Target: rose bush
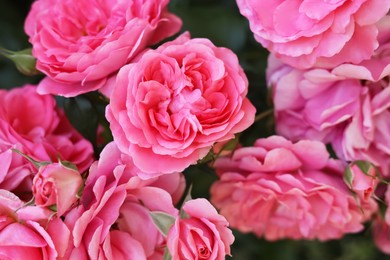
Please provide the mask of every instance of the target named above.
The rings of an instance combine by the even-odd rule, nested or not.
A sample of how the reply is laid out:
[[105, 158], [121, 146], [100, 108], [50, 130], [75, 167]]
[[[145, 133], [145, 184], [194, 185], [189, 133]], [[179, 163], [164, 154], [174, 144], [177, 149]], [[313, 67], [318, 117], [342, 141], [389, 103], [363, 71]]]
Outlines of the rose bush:
[[254, 121], [255, 109], [246, 97], [248, 86], [247, 79], [234, 53], [228, 49], [215, 47], [208, 39], [190, 39], [188, 34], [184, 34], [174, 41], [163, 44], [156, 50], [150, 50], [137, 58], [137, 62], [125, 66], [119, 71], [106, 116], [109, 121], [115, 142], [123, 153], [131, 155], [136, 166], [142, 170], [141, 178], [148, 178], [163, 174], [181, 171], [205, 156], [216, 142], [221, 142], [234, 138], [234, 134], [242, 131], [251, 125]]
[[63, 160], [70, 161], [75, 164], [81, 172], [85, 171], [93, 161], [93, 152], [92, 145], [78, 133], [65, 116], [63, 111], [56, 107], [55, 99], [49, 95], [40, 95], [36, 93], [36, 87], [32, 85], [26, 85], [20, 88], [16, 88], [9, 91], [4, 90], [0, 90], [0, 157], [4, 163], [0, 171], [0, 188], [5, 189], [10, 191], [17, 190], [17, 193], [31, 192], [32, 179], [35, 172], [34, 167], [25, 159], [11, 150], [16, 149], [33, 158], [40, 161], [58, 161], [58, 156]]
[[230, 245], [234, 242], [234, 237], [231, 231], [228, 227], [229, 224], [225, 218], [219, 214], [207, 199], [195, 199], [187, 201], [181, 209], [187, 214], [188, 218], [177, 218], [174, 224], [169, 231], [167, 238], [167, 246], [171, 255], [173, 260], [178, 260], [185, 259], [192, 260], [199, 259], [224, 260], [226, 255], [230, 255]]
[[315, 239], [324, 240], [341, 238], [345, 233], [355, 233], [360, 231], [365, 227], [361, 224], [370, 218], [377, 209], [376, 202], [372, 199], [357, 201], [343, 181], [343, 167], [342, 162], [330, 159], [325, 147], [321, 142], [301, 140], [295, 144], [279, 136], [272, 136], [265, 139], [258, 139], [252, 147], [245, 147], [237, 149], [230, 157], [222, 157], [217, 159], [214, 165], [221, 179], [211, 186], [211, 201], [227, 219], [232, 227], [244, 232], [252, 232], [271, 241], [279, 239]]
[[113, 1], [65, 0], [39, 0], [34, 2], [25, 22], [25, 30], [33, 47], [32, 51], [37, 60], [37, 69], [49, 76], [40, 83], [38, 89], [39, 93], [48, 93], [66, 96], [74, 96], [101, 88], [106, 83], [107, 77], [124, 65], [147, 46], [157, 42], [178, 32], [181, 26], [181, 19], [167, 11], [168, 0], [147, 1], [143, 0], [122, 1], [118, 0]]
[[378, 45], [377, 35], [378, 31], [376, 23], [388, 13], [390, 6], [390, 0], [361, 0], [353, 1], [343, 0], [337, 1], [315, 0], [274, 1], [260, 0], [236, 0], [241, 12], [249, 21], [251, 29], [257, 41], [283, 61], [297, 68], [309, 68], [315, 66], [331, 68], [345, 62], [358, 63], [365, 59], [369, 59]]

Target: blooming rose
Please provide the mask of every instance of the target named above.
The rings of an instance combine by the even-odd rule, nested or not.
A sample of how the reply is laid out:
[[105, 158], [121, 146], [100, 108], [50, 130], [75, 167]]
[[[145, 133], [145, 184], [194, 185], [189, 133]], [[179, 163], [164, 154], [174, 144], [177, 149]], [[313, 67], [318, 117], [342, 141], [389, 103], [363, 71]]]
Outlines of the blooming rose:
[[137, 63], [127, 65], [119, 71], [116, 82], [106, 114], [116, 143], [121, 151], [132, 156], [134, 163], [144, 173], [139, 177], [148, 178], [163, 174], [181, 171], [198, 160], [205, 157], [215, 142], [222, 142], [233, 138], [235, 133], [241, 132], [253, 123], [254, 119], [255, 109], [246, 97], [248, 85], [247, 79], [234, 54], [228, 49], [215, 47], [208, 39], [190, 39], [188, 34], [184, 34], [174, 41], [163, 44], [156, 50], [149, 50], [139, 57]]
[[178, 32], [181, 26], [181, 19], [167, 11], [168, 0], [159, 0], [149, 1], [145, 0], [113, 1], [104, 0], [100, 1], [78, 0], [37, 0], [33, 4], [25, 22], [25, 30], [33, 47], [32, 53], [37, 59], [37, 69], [49, 76], [42, 81], [38, 88], [39, 93], [49, 93], [67, 96], [74, 96], [101, 88], [106, 83], [106, 77], [124, 65], [147, 46], [155, 43]]
[[51, 212], [42, 208], [26, 206], [19, 198], [9, 191], [4, 190], [0, 190], [0, 259], [47, 259], [54, 260], [65, 255], [68, 244], [70, 232], [59, 218], [50, 218]]
[[[380, 168], [384, 176], [390, 176], [390, 120], [390, 90], [388, 86], [388, 76], [390, 72], [390, 42], [383, 41], [383, 45], [377, 50], [372, 58], [359, 64], [343, 64], [331, 70], [321, 69], [298, 70], [281, 63], [272, 54], [269, 59], [268, 78], [269, 85], [272, 87], [275, 110], [277, 133], [292, 140], [309, 139], [319, 140], [325, 143], [331, 143], [337, 155], [342, 159], [351, 161], [360, 160], [368, 160]], [[389, 31], [389, 18], [387, 15], [381, 22], [381, 40], [389, 40], [390, 33], [385, 33], [385, 29]]]
[[377, 37], [378, 31], [376, 24], [389, 10], [390, 0], [358, 0], [354, 1], [344, 0], [333, 1], [321, 0], [298, 0], [292, 1], [276, 0], [272, 1], [266, 0], [237, 0], [240, 11], [249, 21], [251, 29], [257, 41], [283, 61], [295, 67], [306, 68], [318, 66], [331, 68], [345, 62], [358, 63], [365, 59], [369, 59], [378, 45]]
[[58, 216], [62, 216], [77, 200], [77, 195], [82, 183], [82, 179], [80, 173], [77, 171], [66, 167], [60, 163], [56, 163], [43, 166], [40, 167], [38, 173], [34, 176], [32, 190], [36, 205], [46, 207], [56, 205]]
[[336, 239], [347, 233], [359, 232], [364, 228], [362, 223], [370, 217], [377, 208], [375, 201], [371, 197], [366, 201], [357, 201], [343, 181], [343, 166], [340, 161], [329, 159], [329, 155], [324, 144], [316, 141], [303, 140], [294, 144], [280, 136], [272, 136], [265, 139], [258, 139], [252, 147], [238, 148], [231, 157], [222, 157], [217, 159], [214, 165], [220, 178], [211, 188], [211, 201], [227, 219], [231, 226], [243, 232], [253, 232], [259, 236], [264, 236], [267, 240], [288, 239], [317, 239], [321, 240]]
[[36, 88], [30, 84], [23, 87], [13, 89], [8, 91], [4, 90], [0, 90], [0, 158], [2, 162], [2, 166], [0, 170], [0, 188], [21, 193], [27, 191], [31, 191], [32, 180], [34, 169], [30, 163], [20, 155], [15, 153], [10, 149], [14, 148], [39, 161], [57, 161], [58, 156], [63, 160], [70, 161], [76, 165], [81, 172], [87, 169], [92, 162], [93, 158], [93, 152], [92, 145], [86, 140], [73, 128], [68, 120], [65, 116], [63, 111], [56, 107], [55, 99], [49, 95], [40, 95], [36, 93]]
[[99, 161], [95, 162], [91, 167], [81, 199], [81, 205], [65, 215], [65, 221], [72, 232], [73, 242], [73, 248], [68, 253], [69, 258], [112, 259], [153, 259], [162, 255], [165, 240], [158, 230], [149, 214], [149, 211], [162, 211], [174, 216], [178, 216], [178, 212], [173, 205], [171, 195], [166, 191], [152, 185], [159, 182], [155, 179], [144, 181], [137, 176], [138, 169], [131, 163], [131, 158], [121, 154], [114, 143], [109, 143], [102, 152]]
[[229, 224], [223, 216], [219, 215], [213, 206], [205, 199], [195, 199], [186, 202], [181, 209], [188, 215], [188, 218], [181, 219], [177, 218], [174, 225], [171, 228], [167, 236], [167, 245], [173, 260], [189, 259], [187, 260], [198, 259], [223, 260], [226, 255], [230, 255], [230, 245], [234, 242], [234, 237], [231, 231], [228, 227]]

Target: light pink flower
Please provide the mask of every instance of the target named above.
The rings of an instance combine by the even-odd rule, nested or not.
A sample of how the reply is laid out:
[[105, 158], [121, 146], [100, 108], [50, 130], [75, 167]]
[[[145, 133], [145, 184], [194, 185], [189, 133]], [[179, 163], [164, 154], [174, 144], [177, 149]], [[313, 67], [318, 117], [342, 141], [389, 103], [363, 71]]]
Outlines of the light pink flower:
[[237, 149], [231, 157], [222, 157], [217, 159], [214, 165], [220, 178], [211, 188], [211, 201], [227, 219], [232, 227], [236, 228], [242, 232], [252, 232], [269, 240], [286, 239], [317, 239], [322, 240], [337, 239], [348, 233], [355, 233], [360, 231], [364, 228], [362, 223], [370, 218], [377, 208], [375, 201], [371, 197], [366, 201], [360, 201], [361, 210], [358, 203], [343, 181], [343, 166], [340, 161], [330, 159], [324, 144], [316, 141], [303, 140], [294, 144], [279, 136], [273, 136], [265, 139], [258, 139], [252, 147], [245, 147]]
[[0, 188], [20, 193], [31, 191], [32, 180], [34, 169], [30, 163], [20, 155], [15, 153], [10, 149], [14, 148], [39, 161], [57, 161], [58, 156], [63, 160], [70, 161], [75, 164], [81, 172], [87, 169], [92, 162], [93, 158], [93, 152], [92, 145], [85, 139], [73, 128], [61, 109], [56, 107], [55, 98], [49, 95], [40, 95], [36, 93], [36, 88], [30, 84], [23, 87], [17, 88], [8, 91], [4, 90], [0, 90], [0, 158], [2, 162], [2, 166], [0, 170]]
[[23, 202], [11, 192], [4, 190], [0, 190], [0, 259], [46, 259], [54, 260], [64, 255], [67, 249], [70, 235], [69, 231], [65, 225], [60, 219], [55, 217], [51, 218], [51, 211], [42, 208], [29, 206], [25, 207]]
[[367, 172], [363, 172], [361, 168], [354, 162], [349, 165], [347, 169], [347, 173], [345, 174], [346, 178], [347, 185], [350, 185], [350, 189], [358, 195], [361, 200], [365, 200], [365, 201], [369, 200], [371, 196], [375, 193], [376, 188], [380, 181], [376, 167], [371, 164], [368, 169]]
[[57, 215], [61, 216], [78, 200], [77, 195], [82, 183], [82, 179], [80, 174], [78, 171], [65, 167], [61, 163], [57, 163], [39, 167], [38, 173], [34, 176], [32, 190], [33, 195], [37, 206], [45, 207], [56, 206]]
[[378, 31], [376, 22], [388, 13], [390, 6], [390, 0], [359, 0], [355, 1], [343, 0], [336, 1], [316, 0], [294, 0], [290, 1], [278, 0], [271, 1], [265, 0], [237, 0], [240, 11], [249, 21], [251, 29], [257, 41], [285, 62], [297, 68], [309, 68], [315, 66], [331, 68], [345, 62], [358, 63], [365, 59], [369, 59], [378, 45], [377, 37]]
[[234, 53], [228, 49], [215, 47], [208, 39], [190, 39], [188, 34], [184, 34], [174, 41], [163, 44], [156, 50], [149, 50], [139, 57], [137, 63], [129, 64], [122, 68], [118, 74], [115, 88], [111, 96], [111, 101], [106, 113], [115, 141], [122, 152], [131, 155], [136, 166], [145, 173], [139, 177], [148, 178], [167, 173], [179, 172], [208, 154], [214, 143], [228, 140], [233, 138], [235, 133], [241, 132], [252, 124], [254, 120], [255, 109], [246, 97], [248, 86], [248, 81]]
[[381, 22], [381, 46], [372, 58], [359, 64], [343, 64], [331, 70], [321, 69], [298, 70], [283, 64], [272, 55], [269, 60], [268, 77], [269, 84], [272, 88], [275, 111], [277, 133], [292, 140], [309, 139], [317, 140], [327, 143], [331, 143], [333, 148], [340, 159], [351, 161], [360, 160], [366, 160], [381, 168], [382, 175], [390, 176], [390, 91], [387, 78], [390, 72], [390, 45], [384, 40], [389, 40], [390, 19], [387, 15]]
[[39, 93], [49, 93], [67, 96], [74, 96], [98, 89], [104, 85], [107, 77], [124, 65], [148, 45], [154, 44], [165, 38], [170, 36], [179, 31], [181, 26], [181, 20], [176, 16], [168, 12], [167, 7], [169, 0], [157, 0], [153, 1], [141, 0], [132, 0], [128, 1], [116, 0], [112, 1], [106, 0], [99, 1], [79, 0], [38, 0], [33, 4], [25, 22], [25, 30], [33, 47], [32, 53], [37, 59], [37, 69], [49, 76], [41, 82], [38, 89]]
[[149, 214], [149, 211], [162, 211], [174, 216], [178, 216], [178, 212], [173, 205], [171, 195], [166, 191], [152, 185], [159, 182], [155, 179], [144, 181], [137, 176], [139, 170], [132, 163], [130, 158], [120, 153], [115, 143], [109, 143], [101, 153], [100, 159], [91, 166], [82, 197], [80, 206], [70, 211], [65, 217], [65, 222], [72, 231], [73, 241], [73, 249], [67, 253], [71, 257], [98, 259], [102, 258], [109, 259], [127, 258], [134, 259], [153, 259], [162, 255], [165, 240], [158, 230]]
[[230, 246], [234, 241], [234, 237], [231, 230], [228, 227], [229, 224], [223, 216], [219, 215], [215, 208], [205, 199], [195, 199], [186, 202], [181, 209], [188, 215], [188, 218], [177, 218], [174, 224], [169, 231], [167, 238], [167, 245], [173, 260], [179, 260], [183, 259], [192, 260], [199, 259], [224, 260], [226, 255], [230, 255]]

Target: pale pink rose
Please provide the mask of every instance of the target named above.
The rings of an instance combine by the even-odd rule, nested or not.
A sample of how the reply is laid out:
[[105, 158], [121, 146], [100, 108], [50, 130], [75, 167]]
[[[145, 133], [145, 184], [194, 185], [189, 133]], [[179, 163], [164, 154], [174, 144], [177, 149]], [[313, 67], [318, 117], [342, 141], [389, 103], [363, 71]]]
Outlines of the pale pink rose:
[[287, 239], [318, 239], [322, 241], [332, 239], [337, 239], [348, 233], [355, 233], [361, 231], [364, 227], [362, 223], [370, 218], [377, 209], [376, 203], [371, 197], [366, 201], [357, 201], [343, 180], [343, 164], [339, 161], [330, 159], [325, 145], [319, 142], [303, 140], [294, 144], [280, 136], [272, 136], [265, 139], [258, 139], [252, 147], [245, 147], [237, 149], [230, 157], [221, 157], [217, 159], [214, 165], [220, 178], [211, 188], [211, 201], [227, 219], [232, 227], [244, 232], [252, 232], [259, 236], [263, 236], [268, 240]]
[[[377, 50], [372, 58], [359, 64], [343, 64], [331, 70], [321, 69], [298, 70], [282, 64], [272, 54], [269, 59], [268, 82], [272, 89], [275, 112], [277, 133], [292, 140], [309, 139], [317, 140], [327, 143], [331, 143], [334, 150], [339, 158], [347, 161], [366, 160], [381, 168], [381, 172], [386, 176], [390, 176], [390, 91], [387, 76], [390, 72], [390, 44], [384, 44]], [[390, 28], [390, 23], [386, 26], [382, 28]], [[385, 23], [385, 19], [380, 22]]]
[[38, 89], [39, 93], [49, 93], [67, 96], [74, 96], [98, 89], [104, 85], [107, 77], [124, 65], [147, 46], [154, 44], [167, 37], [171, 36], [179, 31], [181, 26], [181, 20], [167, 10], [168, 0], [157, 0], [153, 1], [141, 0], [131, 0], [127, 1], [117, 0], [112, 1], [106, 0], [99, 1], [79, 0], [37, 0], [33, 4], [25, 22], [25, 30], [33, 47], [32, 53], [37, 59], [37, 69], [49, 76], [41, 82]]
[[51, 217], [51, 211], [37, 207], [33, 207], [29, 206], [25, 207], [23, 202], [11, 192], [4, 190], [0, 190], [0, 259], [50, 259], [54, 260], [64, 255], [67, 249], [70, 235], [69, 231], [61, 219], [55, 217]]
[[[81, 205], [71, 210], [65, 217], [68, 228], [72, 230], [73, 244], [72, 250], [68, 251], [68, 256], [75, 257], [86, 257], [92, 259], [116, 259], [120, 258], [133, 259], [154, 259], [154, 257], [162, 256], [165, 240], [158, 230], [150, 216], [148, 211], [162, 211], [174, 216], [178, 216], [178, 212], [173, 205], [171, 195], [166, 191], [157, 187], [153, 187], [153, 182], [159, 182], [155, 179], [144, 181], [137, 176], [139, 170], [132, 163], [130, 158], [121, 154], [115, 143], [111, 142], [105, 147], [101, 154], [100, 159], [91, 166], [84, 190], [81, 199]], [[130, 244], [123, 245], [125, 242]]]
[[149, 50], [139, 57], [137, 63], [127, 65], [120, 70], [117, 77], [116, 86], [111, 95], [111, 100], [106, 113], [115, 141], [122, 152], [131, 155], [136, 166], [142, 170], [141, 178], [148, 178], [163, 174], [181, 171], [205, 156], [216, 142], [222, 142], [233, 138], [235, 134], [242, 131], [254, 122], [255, 108], [246, 97], [248, 89], [248, 81], [234, 53], [228, 49], [216, 47], [208, 39], [190, 39], [189, 34], [185, 33], [175, 40], [162, 45], [156, 50]]
[[[370, 165], [367, 172], [365, 174], [362, 170], [356, 163], [351, 163], [347, 169], [348, 173], [344, 174], [348, 176], [346, 180], [347, 185], [350, 185], [350, 189], [358, 195], [359, 199], [367, 201], [374, 194], [377, 187], [379, 183], [379, 178], [377, 170], [373, 165]], [[350, 176], [350, 182], [348, 179]]]
[[192, 260], [199, 259], [224, 260], [226, 255], [230, 255], [230, 246], [234, 241], [234, 237], [231, 230], [228, 228], [229, 224], [223, 216], [219, 215], [215, 208], [205, 199], [195, 199], [187, 201], [181, 209], [186, 213], [188, 217], [182, 218], [177, 218], [174, 224], [169, 231], [167, 238], [167, 246], [171, 255], [173, 260], [179, 260], [183, 259]]
[[358, 0], [354, 1], [344, 0], [335, 1], [319, 0], [296, 0], [292, 1], [276, 0], [272, 1], [264, 0], [236, 0], [241, 13], [248, 19], [256, 40], [276, 56], [292, 66], [299, 68], [309, 68], [315, 66], [331, 68], [345, 62], [358, 63], [365, 59], [369, 59], [378, 45], [378, 29], [376, 23], [389, 12], [390, 0]]
[[2, 166], [0, 170], [0, 188], [14, 191], [19, 194], [31, 191], [32, 179], [35, 171], [33, 166], [25, 159], [20, 155], [15, 153], [10, 149], [16, 149], [29, 156], [39, 161], [58, 161], [58, 156], [63, 160], [70, 161], [76, 165], [81, 172], [85, 171], [93, 161], [93, 152], [92, 145], [77, 132], [72, 126], [66, 117], [63, 111], [56, 107], [56, 103], [54, 97], [50, 95], [40, 95], [36, 93], [36, 87], [29, 85], [7, 91], [5, 90], [0, 90], [0, 158], [2, 162]]
[[79, 172], [75, 170], [65, 167], [59, 163], [42, 166], [39, 168], [38, 173], [34, 176], [33, 181], [32, 191], [35, 203], [38, 206], [45, 207], [56, 206], [56, 211], [58, 216], [62, 216], [78, 199], [78, 193], [83, 181]]

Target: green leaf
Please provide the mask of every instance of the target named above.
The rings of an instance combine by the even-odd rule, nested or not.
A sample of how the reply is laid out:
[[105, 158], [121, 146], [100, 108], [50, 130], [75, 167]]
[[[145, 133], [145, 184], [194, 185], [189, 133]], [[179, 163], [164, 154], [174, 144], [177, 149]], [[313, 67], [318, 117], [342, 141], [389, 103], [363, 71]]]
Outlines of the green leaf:
[[375, 166], [371, 163], [367, 161], [360, 160], [352, 162], [352, 165], [356, 165], [365, 175], [373, 177], [371, 173], [370, 175], [370, 170], [372, 170]]
[[79, 172], [77, 166], [71, 162], [67, 161], [65, 161], [61, 160], [58, 156], [58, 160], [61, 165], [66, 168], [74, 171]]
[[23, 50], [14, 52], [0, 47], [0, 54], [5, 57], [13, 61], [20, 72], [25, 75], [30, 76], [36, 75], [40, 73], [36, 68], [36, 61], [35, 57], [33, 57], [31, 53], [32, 49], [30, 48]]
[[25, 158], [30, 162], [37, 168], [35, 169], [38, 169], [43, 166], [45, 166], [51, 164], [51, 162], [47, 162], [43, 161], [41, 162], [37, 161], [31, 157], [16, 149], [12, 148], [12, 151], [17, 153], [24, 157]]
[[352, 187], [353, 178], [353, 174], [351, 169], [351, 165], [348, 165], [345, 170], [344, 173], [344, 181], [349, 188], [351, 189]]
[[150, 216], [152, 217], [153, 221], [161, 233], [166, 237], [170, 229], [175, 222], [176, 218], [170, 215], [163, 212], [153, 211], [155, 212], [149, 212]]

